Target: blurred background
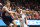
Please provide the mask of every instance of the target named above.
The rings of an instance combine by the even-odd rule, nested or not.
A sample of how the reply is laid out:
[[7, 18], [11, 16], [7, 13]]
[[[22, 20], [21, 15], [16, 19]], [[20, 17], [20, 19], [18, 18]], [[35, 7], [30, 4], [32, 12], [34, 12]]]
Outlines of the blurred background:
[[[35, 19], [33, 16], [33, 13], [26, 13], [26, 16], [30, 16], [27, 18], [27, 22], [29, 23], [30, 20], [32, 21], [33, 19], [34, 23], [36, 22], [38, 22], [38, 23], [35, 24], [33, 25], [33, 24], [26, 24], [29, 25], [29, 27], [40, 27], [40, 0], [9, 0], [11, 2], [11, 5], [10, 5], [12, 11], [15, 11], [16, 10], [16, 7], [19, 7], [24, 10], [31, 11], [32, 10], [32, 11], [37, 11], [39, 13], [39, 17]], [[2, 7], [6, 4], [6, 1], [8, 1], [8, 0], [0, 0], [0, 21], [2, 21], [1, 16], [2, 16]], [[2, 23], [2, 24], [0, 24], [0, 27], [3, 24], [4, 26], [5, 24], [3, 24], [3, 22], [0, 22], [0, 23]], [[33, 23], [33, 22], [30, 22]], [[39, 21], [39, 22], [38, 21]], [[38, 24], [38, 25], [37, 25]]]

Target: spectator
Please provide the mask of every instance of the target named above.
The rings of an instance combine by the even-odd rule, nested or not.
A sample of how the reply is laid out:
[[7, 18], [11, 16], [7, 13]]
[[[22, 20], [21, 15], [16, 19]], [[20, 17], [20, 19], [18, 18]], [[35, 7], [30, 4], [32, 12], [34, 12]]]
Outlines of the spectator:
[[15, 2], [12, 2], [12, 11], [15, 10], [16, 6]]
[[2, 15], [2, 4], [0, 2], [0, 19]]
[[0, 8], [0, 19], [2, 15], [1, 7]]

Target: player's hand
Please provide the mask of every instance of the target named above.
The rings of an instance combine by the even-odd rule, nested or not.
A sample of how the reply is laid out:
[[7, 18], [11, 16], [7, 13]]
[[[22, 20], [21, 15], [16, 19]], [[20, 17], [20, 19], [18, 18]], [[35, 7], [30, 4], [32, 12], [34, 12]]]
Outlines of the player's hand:
[[17, 19], [15, 16], [14, 19]]
[[35, 14], [37, 11], [34, 12], [34, 13]]

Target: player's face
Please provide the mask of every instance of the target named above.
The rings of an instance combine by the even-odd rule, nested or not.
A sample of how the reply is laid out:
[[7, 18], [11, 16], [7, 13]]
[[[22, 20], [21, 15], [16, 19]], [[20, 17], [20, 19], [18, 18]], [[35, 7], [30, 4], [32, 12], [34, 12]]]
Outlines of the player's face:
[[7, 4], [8, 8], [10, 5], [10, 3], [8, 1]]

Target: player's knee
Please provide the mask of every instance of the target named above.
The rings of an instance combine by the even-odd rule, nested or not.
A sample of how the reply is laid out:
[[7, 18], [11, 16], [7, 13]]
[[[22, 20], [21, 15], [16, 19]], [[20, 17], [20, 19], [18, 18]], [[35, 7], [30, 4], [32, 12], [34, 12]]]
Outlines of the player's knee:
[[14, 26], [17, 26], [17, 24], [14, 24]]
[[17, 25], [18, 24], [14, 25], [17, 26]]
[[11, 24], [10, 24], [7, 26], [11, 27]]
[[12, 25], [7, 25], [10, 26]]

